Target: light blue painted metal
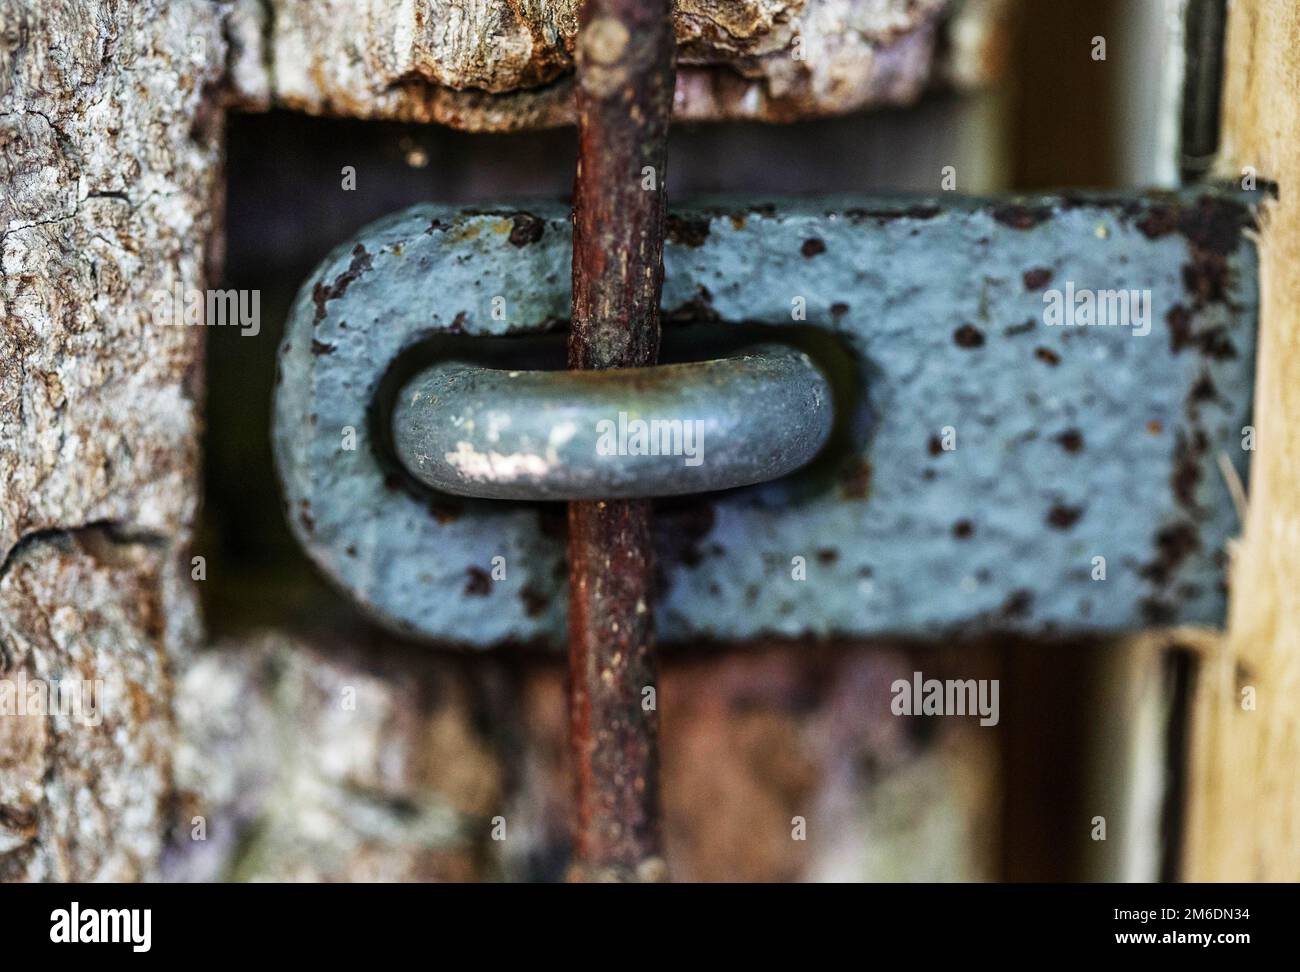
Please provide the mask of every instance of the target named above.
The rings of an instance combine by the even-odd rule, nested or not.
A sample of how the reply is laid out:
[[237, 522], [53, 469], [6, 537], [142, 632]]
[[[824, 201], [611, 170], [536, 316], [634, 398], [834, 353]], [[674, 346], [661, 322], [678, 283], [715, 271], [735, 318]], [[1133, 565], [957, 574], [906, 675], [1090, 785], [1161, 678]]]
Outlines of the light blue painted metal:
[[[987, 629], [1113, 631], [1166, 622], [1220, 623], [1224, 615], [1225, 546], [1240, 527], [1218, 464], [1220, 455], [1244, 478], [1255, 343], [1256, 255], [1244, 230], [1251, 212], [1236, 199], [1201, 192], [1113, 199], [1052, 197], [1020, 201], [844, 200], [702, 205], [669, 219], [664, 301], [667, 318], [793, 328], [782, 337], [818, 334], [847, 353], [818, 359], [844, 401], [830, 457], [782, 481], [671, 503], [660, 510], [658, 559], [665, 583], [656, 623], [663, 640], [938, 633]], [[549, 204], [461, 213], [425, 204], [378, 222], [329, 256], [295, 303], [282, 348], [273, 437], [291, 524], [313, 561], [380, 620], [395, 629], [436, 641], [481, 646], [526, 640], [563, 645], [563, 518], [547, 506], [423, 496], [385, 461], [384, 431], [370, 413], [390, 368], [430, 338], [536, 333], [556, 328], [569, 312], [569, 212]], [[1073, 323], [1095, 297], [1116, 314], [1126, 305], [1108, 290], [1132, 295], [1140, 326], [1048, 325], [1044, 314], [1070, 301]]]
[[746, 486], [780, 477], [808, 463], [826, 443], [833, 422], [830, 384], [805, 352], [767, 343], [704, 361], [605, 371], [519, 370], [448, 359], [432, 366], [408, 382], [397, 395], [392, 422], [394, 449], [403, 466], [427, 486], [460, 496], [534, 500], [610, 499], [673, 496]]

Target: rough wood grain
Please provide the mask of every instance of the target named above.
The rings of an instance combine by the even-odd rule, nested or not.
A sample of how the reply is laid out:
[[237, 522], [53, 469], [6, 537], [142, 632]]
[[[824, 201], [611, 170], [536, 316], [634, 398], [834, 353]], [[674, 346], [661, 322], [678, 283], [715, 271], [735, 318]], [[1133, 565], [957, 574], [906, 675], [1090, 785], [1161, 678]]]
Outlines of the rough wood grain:
[[176, 739], [171, 707], [173, 673], [193, 635], [194, 616], [168, 543], [120, 536], [101, 528], [51, 536], [23, 547], [0, 580], [0, 658], [6, 679], [21, 687], [73, 680], [84, 685], [83, 709], [58, 717], [32, 712], [0, 715], [0, 880], [144, 880], [153, 876], [173, 822], [172, 750]]
[[[495, 0], [467, 4], [445, 0], [405, 4], [374, 0], [238, 0], [228, 21], [233, 44], [232, 87], [244, 107], [282, 106], [317, 114], [437, 122], [473, 130], [511, 130], [567, 124], [573, 121], [573, 69], [580, 0], [542, 0], [532, 4]], [[997, 72], [1008, 0], [677, 0], [675, 25], [681, 60], [674, 111], [680, 119], [748, 118], [781, 121], [912, 102], [936, 79], [973, 87]]]
[[[1300, 873], [1300, 488], [1300, 290], [1300, 9], [1290, 0], [1231, 3], [1220, 175], [1239, 182], [1244, 166], [1279, 184], [1279, 200], [1266, 205], [1259, 250], [1262, 294], [1254, 422], [1257, 448], [1252, 457], [1249, 504], [1244, 536], [1233, 559], [1228, 635], [1220, 651], [1207, 655], [1200, 674], [1193, 718], [1192, 785], [1187, 876], [1194, 880], [1296, 881]], [[1244, 707], [1246, 689], [1254, 690], [1254, 708]]]
[[161, 327], [151, 320], [155, 292], [202, 287], [221, 129], [211, 94], [225, 60], [218, 6], [191, 0], [120, 3], [95, 0], [0, 0], [0, 509], [0, 679], [77, 677], [105, 682], [103, 725], [74, 727], [40, 716], [0, 715], [0, 876], [11, 879], [125, 879], [151, 876], [170, 821], [170, 666], [197, 637], [192, 594], [177, 578], [197, 499], [201, 328]]

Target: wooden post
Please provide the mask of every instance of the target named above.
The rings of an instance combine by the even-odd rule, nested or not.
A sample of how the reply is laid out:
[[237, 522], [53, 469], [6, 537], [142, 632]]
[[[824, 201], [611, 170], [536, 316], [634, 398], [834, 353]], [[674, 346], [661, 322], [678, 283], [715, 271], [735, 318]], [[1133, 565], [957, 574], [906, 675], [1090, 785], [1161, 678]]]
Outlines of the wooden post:
[[188, 544], [198, 499], [203, 327], [167, 326], [174, 298], [204, 288], [223, 135], [219, 95], [227, 47], [218, 6], [149, 0], [123, 4], [92, 0], [0, 0], [6, 40], [0, 53], [0, 287], [0, 678], [64, 692], [71, 718], [0, 713], [0, 880], [124, 881], [157, 878], [163, 847], [181, 818], [175, 777], [173, 687], [200, 635]]
[[1186, 878], [1193, 880], [1295, 881], [1300, 878], [1300, 194], [1300, 8], [1291, 0], [1231, 4], [1219, 176], [1247, 186], [1255, 178], [1263, 198], [1266, 179], [1278, 183], [1281, 198], [1265, 205], [1260, 244], [1262, 302], [1248, 515], [1243, 539], [1233, 556], [1228, 634], [1221, 648], [1205, 657], [1198, 677], [1194, 709]]

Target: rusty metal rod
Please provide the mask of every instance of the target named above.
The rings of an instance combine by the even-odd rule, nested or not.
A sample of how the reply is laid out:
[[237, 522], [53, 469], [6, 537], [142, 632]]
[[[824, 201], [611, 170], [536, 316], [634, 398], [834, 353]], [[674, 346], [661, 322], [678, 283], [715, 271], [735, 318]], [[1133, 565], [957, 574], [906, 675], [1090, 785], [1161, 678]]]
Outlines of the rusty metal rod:
[[[675, 80], [675, 49], [670, 0], [588, 0], [582, 11], [576, 51], [579, 150], [574, 195], [572, 320], [568, 351], [570, 369], [595, 369], [648, 366], [657, 360], [663, 248], [666, 144]], [[576, 778], [575, 857], [571, 880], [661, 881], [666, 875], [661, 849], [658, 789], [658, 719], [655, 705], [647, 704], [656, 679], [651, 602], [653, 571], [648, 500], [577, 501], [569, 504], [569, 695], [571, 746]]]

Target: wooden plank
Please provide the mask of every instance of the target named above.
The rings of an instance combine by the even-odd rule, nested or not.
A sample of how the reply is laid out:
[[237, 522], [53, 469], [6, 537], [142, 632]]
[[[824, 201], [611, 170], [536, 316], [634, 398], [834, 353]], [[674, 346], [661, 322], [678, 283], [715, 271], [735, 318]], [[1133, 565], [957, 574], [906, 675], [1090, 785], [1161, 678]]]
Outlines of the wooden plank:
[[1194, 710], [1187, 876], [1194, 880], [1294, 881], [1300, 878], [1300, 493], [1300, 436], [1295, 423], [1300, 411], [1300, 99], [1300, 9], [1290, 0], [1231, 4], [1220, 175], [1239, 181], [1246, 166], [1280, 185], [1280, 199], [1265, 206], [1259, 251], [1262, 292], [1249, 507], [1244, 536], [1233, 556], [1228, 635], [1220, 650], [1207, 657], [1200, 672]]
[[[223, 72], [225, 48], [216, 5], [158, 0], [128, 4], [80, 0], [5, 0], [0, 6], [5, 42], [0, 47], [0, 596], [0, 880], [138, 880], [155, 876], [178, 802], [173, 780], [172, 679], [200, 636], [187, 545], [198, 502], [202, 327], [166, 327], [153, 317], [156, 296], [203, 287], [223, 125], [212, 95]], [[63, 693], [65, 718], [15, 706], [15, 686]]]

